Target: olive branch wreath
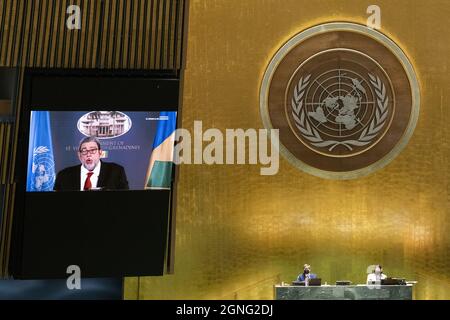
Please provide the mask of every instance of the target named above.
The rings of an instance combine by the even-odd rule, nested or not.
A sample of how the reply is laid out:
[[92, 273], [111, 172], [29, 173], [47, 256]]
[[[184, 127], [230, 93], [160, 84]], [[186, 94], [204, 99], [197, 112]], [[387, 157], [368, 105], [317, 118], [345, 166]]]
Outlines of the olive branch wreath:
[[387, 119], [389, 98], [386, 92], [386, 88], [384, 84], [378, 76], [376, 77], [369, 73], [370, 82], [375, 89], [375, 91], [377, 98], [377, 106], [375, 116], [372, 120], [369, 126], [364, 129], [357, 140], [347, 140], [343, 141], [327, 140], [323, 140], [317, 129], [311, 126], [308, 121], [305, 121], [304, 94], [310, 80], [311, 74], [310, 74], [305, 77], [301, 77], [294, 90], [293, 96], [291, 100], [292, 113], [296, 126], [300, 131], [304, 138], [311, 142], [312, 145], [318, 147], [329, 147], [328, 151], [332, 151], [336, 146], [341, 145], [345, 146], [351, 151], [353, 150], [352, 146], [364, 146], [372, 142], [372, 141], [378, 134], [383, 127]]
[[41, 154], [49, 151], [49, 149], [45, 146], [40, 146], [36, 148], [34, 148], [33, 153], [33, 155]]

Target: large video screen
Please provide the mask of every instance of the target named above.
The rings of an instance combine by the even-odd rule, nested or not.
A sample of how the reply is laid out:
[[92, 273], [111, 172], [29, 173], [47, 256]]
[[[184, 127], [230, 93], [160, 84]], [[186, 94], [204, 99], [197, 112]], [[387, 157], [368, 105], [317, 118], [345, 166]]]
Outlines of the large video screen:
[[87, 111], [31, 111], [28, 154], [28, 162], [26, 192], [116, 190], [139, 190], [157, 188], [170, 188], [173, 166], [173, 150], [175, 135], [177, 113], [173, 111], [146, 112], [140, 111]]

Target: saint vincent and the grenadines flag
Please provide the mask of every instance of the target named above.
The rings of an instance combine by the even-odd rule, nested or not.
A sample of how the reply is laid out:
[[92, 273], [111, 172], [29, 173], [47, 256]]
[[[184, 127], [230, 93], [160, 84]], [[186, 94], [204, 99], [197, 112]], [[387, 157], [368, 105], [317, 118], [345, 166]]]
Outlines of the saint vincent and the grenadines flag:
[[173, 167], [176, 120], [177, 112], [161, 112], [159, 116], [158, 124], [153, 144], [152, 151], [146, 177], [145, 188], [169, 188], [171, 184], [171, 179]]

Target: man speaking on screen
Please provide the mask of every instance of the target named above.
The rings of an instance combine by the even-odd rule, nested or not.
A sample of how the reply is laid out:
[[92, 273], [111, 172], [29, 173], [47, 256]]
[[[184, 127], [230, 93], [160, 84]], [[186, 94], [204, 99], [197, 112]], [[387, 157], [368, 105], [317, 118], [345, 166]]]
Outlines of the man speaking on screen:
[[60, 171], [57, 175], [54, 187], [54, 191], [78, 191], [101, 190], [129, 190], [127, 178], [123, 167], [115, 163], [104, 162], [100, 160], [102, 152], [100, 143], [96, 137], [87, 137], [81, 140], [78, 150], [78, 157], [81, 163], [80, 165], [69, 167]]

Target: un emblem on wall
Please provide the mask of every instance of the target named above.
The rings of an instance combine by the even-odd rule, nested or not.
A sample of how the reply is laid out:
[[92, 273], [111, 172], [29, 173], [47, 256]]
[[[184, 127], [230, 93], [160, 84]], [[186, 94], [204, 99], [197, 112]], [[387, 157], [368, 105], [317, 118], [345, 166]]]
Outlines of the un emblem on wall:
[[311, 28], [290, 39], [276, 54], [267, 68], [261, 88], [261, 114], [266, 129], [280, 129], [280, 151], [292, 164], [307, 172], [324, 178], [347, 179], [361, 177], [381, 168], [394, 158], [405, 146], [412, 134], [418, 118], [420, 93], [413, 68], [403, 52], [394, 42], [379, 32], [360, 25], [348, 23], [331, 23]]

